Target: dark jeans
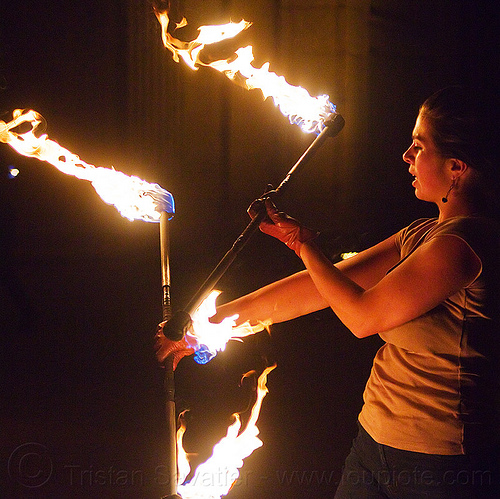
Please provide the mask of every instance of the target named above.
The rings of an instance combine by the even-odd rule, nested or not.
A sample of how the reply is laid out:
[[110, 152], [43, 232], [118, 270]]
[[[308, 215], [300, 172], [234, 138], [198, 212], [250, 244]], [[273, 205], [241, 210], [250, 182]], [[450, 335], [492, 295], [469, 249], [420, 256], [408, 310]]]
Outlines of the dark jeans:
[[346, 460], [340, 484], [335, 495], [335, 499], [415, 499], [420, 498], [443, 499], [493, 499], [500, 498], [500, 491], [498, 487], [499, 462], [498, 449], [477, 456], [461, 455], [432, 455], [401, 450], [379, 444], [359, 425], [359, 432], [353, 443], [350, 453]]

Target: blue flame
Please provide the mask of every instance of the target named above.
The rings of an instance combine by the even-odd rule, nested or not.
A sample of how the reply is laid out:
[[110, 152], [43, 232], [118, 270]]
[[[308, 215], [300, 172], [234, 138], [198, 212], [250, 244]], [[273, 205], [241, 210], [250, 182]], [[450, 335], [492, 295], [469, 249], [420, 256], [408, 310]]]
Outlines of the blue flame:
[[216, 353], [212, 352], [206, 345], [202, 344], [201, 343], [199, 348], [195, 353], [193, 358], [198, 364], [203, 365], [207, 363], [211, 360], [216, 356]]
[[[321, 117], [312, 119], [307, 119], [297, 114], [289, 114], [288, 117], [290, 123], [298, 126], [306, 133], [314, 133], [318, 135], [322, 132], [325, 127], [325, 123], [332, 115], [336, 113], [336, 106], [328, 100], [324, 105], [324, 109], [321, 113]], [[281, 108], [281, 106], [277, 105], [284, 114], [286, 114]], [[325, 95], [326, 96], [321, 96], [327, 99], [329, 97]]]

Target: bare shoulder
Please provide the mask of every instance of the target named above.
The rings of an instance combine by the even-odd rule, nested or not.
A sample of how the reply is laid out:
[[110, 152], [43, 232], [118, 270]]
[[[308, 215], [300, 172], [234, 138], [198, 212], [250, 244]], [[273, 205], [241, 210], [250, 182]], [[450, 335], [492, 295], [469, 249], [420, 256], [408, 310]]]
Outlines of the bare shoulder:
[[450, 234], [444, 233], [434, 237], [424, 244], [415, 252], [415, 256], [421, 265], [430, 267], [437, 277], [458, 280], [464, 286], [475, 280], [481, 271], [482, 264], [480, 258], [465, 239], [455, 234]]

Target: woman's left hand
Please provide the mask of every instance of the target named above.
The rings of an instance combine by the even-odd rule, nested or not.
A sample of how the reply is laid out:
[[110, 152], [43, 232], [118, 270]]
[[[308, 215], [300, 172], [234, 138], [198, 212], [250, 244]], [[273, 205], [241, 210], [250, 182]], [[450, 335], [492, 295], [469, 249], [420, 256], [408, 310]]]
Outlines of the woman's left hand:
[[[274, 237], [286, 244], [290, 248], [300, 257], [300, 251], [303, 244], [316, 238], [320, 233], [304, 226], [295, 219], [282, 212], [281, 213], [270, 199], [264, 199], [267, 216], [260, 224], [260, 230], [265, 233]], [[257, 203], [262, 203], [262, 200], [258, 200], [251, 205], [248, 212], [252, 219], [257, 215], [258, 211]]]
[[162, 364], [168, 356], [172, 355], [173, 359], [173, 369], [175, 370], [179, 361], [185, 356], [193, 354], [195, 351], [195, 345], [190, 343], [189, 339], [186, 335], [179, 341], [172, 341], [165, 336], [163, 332], [163, 328], [166, 323], [166, 321], [159, 324], [155, 336], [155, 342], [154, 347], [156, 354], [157, 361]]

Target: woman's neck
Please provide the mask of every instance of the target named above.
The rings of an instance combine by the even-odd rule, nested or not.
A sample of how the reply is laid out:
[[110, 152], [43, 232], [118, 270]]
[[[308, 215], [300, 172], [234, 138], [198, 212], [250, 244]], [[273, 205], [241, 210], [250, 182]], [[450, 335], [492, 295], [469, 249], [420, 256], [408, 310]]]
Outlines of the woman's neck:
[[477, 204], [457, 198], [453, 198], [444, 203], [442, 202], [438, 203], [439, 213], [438, 221], [441, 222], [445, 220], [453, 217], [462, 216], [466, 217], [469, 216], [478, 216], [483, 214], [483, 210], [478, 207]]

